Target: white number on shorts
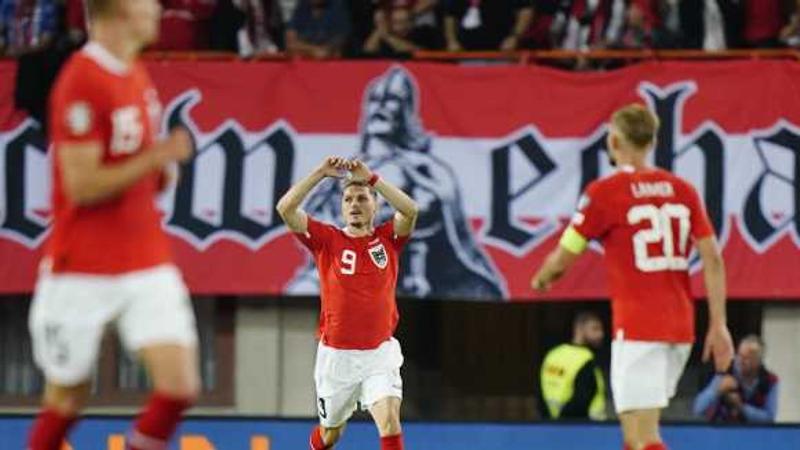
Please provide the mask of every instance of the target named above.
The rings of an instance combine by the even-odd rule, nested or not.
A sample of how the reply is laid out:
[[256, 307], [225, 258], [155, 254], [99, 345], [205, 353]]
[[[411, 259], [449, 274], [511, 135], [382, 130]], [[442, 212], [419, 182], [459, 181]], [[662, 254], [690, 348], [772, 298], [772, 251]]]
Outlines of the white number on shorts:
[[351, 275], [355, 274], [356, 260], [357, 254], [352, 250], [344, 250], [341, 257], [341, 262], [342, 266], [341, 269], [341, 273], [347, 275]]
[[321, 418], [326, 419], [327, 417], [327, 412], [325, 399], [321, 398], [319, 398], [318, 403], [318, 413]]
[[[628, 212], [627, 217], [629, 225], [635, 225], [644, 220], [648, 221], [650, 226], [637, 232], [633, 237], [633, 245], [636, 267], [643, 272], [653, 272], [669, 270], [678, 271], [688, 269], [688, 259], [686, 255], [690, 228], [690, 210], [683, 204], [664, 204], [660, 208], [653, 205], [639, 205], [632, 207]], [[648, 245], [655, 244], [662, 242], [663, 256], [650, 256], [648, 252]], [[678, 220], [678, 232], [676, 237], [673, 228], [673, 220]], [[674, 242], [677, 238], [678, 252], [676, 255]]]

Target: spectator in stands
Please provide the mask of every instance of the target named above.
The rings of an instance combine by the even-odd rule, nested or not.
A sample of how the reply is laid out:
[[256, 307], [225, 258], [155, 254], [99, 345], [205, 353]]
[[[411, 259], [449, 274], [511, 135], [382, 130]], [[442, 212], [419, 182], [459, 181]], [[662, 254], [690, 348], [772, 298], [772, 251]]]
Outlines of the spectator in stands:
[[162, 7], [161, 30], [159, 36], [159, 40], [152, 48], [158, 50], [180, 51], [195, 50], [206, 50], [210, 48], [211, 25], [212, 15], [216, 7], [216, 0], [161, 0]]
[[654, 33], [654, 45], [659, 48], [692, 48], [710, 50], [722, 50], [728, 48], [735, 48], [741, 46], [742, 23], [743, 19], [740, 0], [711, 0], [691, 1], [669, 0], [655, 0], [655, 8], [659, 19], [659, 23]]
[[341, 56], [351, 28], [348, 10], [343, 0], [300, 0], [287, 27], [286, 36], [286, 48], [291, 55], [323, 59]]
[[547, 49], [553, 48], [558, 46], [554, 41], [552, 32], [554, 28], [555, 24], [554, 20], [563, 8], [563, 5], [570, 0], [535, 0], [535, 7], [533, 17], [530, 24], [523, 37], [521, 46], [528, 48]]
[[618, 0], [613, 5], [620, 5], [618, 13], [616, 8], [612, 8], [612, 17], [606, 33], [607, 46], [612, 48], [629, 49], [641, 49], [651, 47], [653, 42], [653, 31], [657, 24], [657, 19], [652, 1], [646, 0], [633, 0], [624, 8], [624, 1]]
[[446, 43], [448, 51], [477, 50], [496, 50], [511, 51], [519, 48], [523, 37], [531, 23], [534, 13], [532, 0], [451, 0], [446, 9], [444, 25]]
[[780, 34], [781, 41], [786, 45], [790, 47], [800, 47], [800, 0], [796, 0], [794, 7], [794, 11], [790, 14], [790, 18], [788, 23], [782, 30]]
[[712, 422], [735, 423], [767, 423], [774, 422], [777, 408], [779, 383], [777, 376], [764, 367], [763, 362], [764, 343], [759, 336], [749, 335], [740, 342], [736, 357], [731, 372], [727, 374], [716, 374], [711, 381], [698, 395], [694, 403], [693, 411], [696, 416], [703, 417]]
[[59, 21], [57, 4], [55, 0], [0, 0], [0, 54], [17, 55], [46, 47], [54, 40]]
[[439, 5], [439, 0], [372, 0], [375, 7], [374, 16], [376, 27], [378, 21], [384, 21], [389, 29], [391, 24], [392, 14], [395, 10], [408, 11], [411, 23], [410, 32], [414, 37], [414, 41], [422, 48], [433, 48], [438, 47], [441, 40], [441, 33], [437, 25], [437, 9]]
[[782, 27], [787, 23], [782, 14], [782, 4], [781, 0], [744, 0], [744, 43], [746, 47], [753, 48], [774, 48], [780, 45], [779, 37]]
[[560, 345], [549, 351], [542, 364], [540, 377], [542, 401], [540, 403], [542, 416], [551, 419], [581, 419], [604, 420], [606, 416], [606, 389], [603, 375], [595, 359], [594, 352], [603, 345], [604, 331], [602, 322], [596, 314], [584, 311], [576, 316], [573, 323], [573, 337], [571, 342]]
[[261, 56], [278, 53], [283, 44], [283, 17], [280, 3], [276, 0], [218, 0], [217, 5], [212, 17], [211, 49], [236, 52], [243, 57]]
[[245, 20], [243, 28], [239, 32], [239, 54], [244, 57], [278, 53], [282, 40], [283, 24], [280, 4], [275, 0], [239, 0], [239, 6], [245, 14]]
[[405, 7], [403, 8], [394, 8], [387, 12], [388, 17], [375, 16], [375, 28], [364, 44], [363, 50], [366, 55], [388, 58], [397, 58], [408, 57], [415, 51], [426, 47], [424, 40], [419, 34], [419, 29], [413, 27], [411, 8]]

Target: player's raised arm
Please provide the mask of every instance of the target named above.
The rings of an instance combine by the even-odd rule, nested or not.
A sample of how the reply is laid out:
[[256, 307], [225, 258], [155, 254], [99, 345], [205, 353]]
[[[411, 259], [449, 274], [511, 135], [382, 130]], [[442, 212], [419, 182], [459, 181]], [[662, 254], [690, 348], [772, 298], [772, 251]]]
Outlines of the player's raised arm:
[[394, 218], [394, 233], [398, 236], [409, 236], [415, 227], [418, 214], [418, 207], [415, 201], [403, 191], [387, 181], [381, 178], [376, 174], [372, 173], [366, 164], [359, 160], [354, 160], [350, 162], [350, 170], [355, 178], [366, 181], [375, 188], [378, 193], [384, 197], [387, 201], [396, 211]]
[[708, 298], [709, 318], [708, 328], [702, 360], [707, 361], [712, 358], [716, 371], [723, 372], [727, 370], [733, 358], [733, 345], [726, 321], [726, 287], [724, 262], [719, 250], [714, 235], [698, 239], [696, 246], [703, 264], [704, 280]]
[[94, 204], [117, 195], [147, 175], [162, 170], [171, 163], [184, 161], [190, 157], [192, 152], [191, 139], [187, 131], [178, 128], [166, 139], [154, 145], [151, 149], [141, 152], [121, 163], [108, 166], [102, 163], [103, 148], [101, 142], [64, 143], [57, 150], [65, 193], [71, 202], [81, 206]]
[[305, 233], [307, 230], [307, 214], [299, 207], [313, 188], [326, 177], [332, 177], [339, 178], [343, 176], [341, 170], [347, 169], [349, 161], [341, 157], [328, 157], [315, 169], [308, 175], [290, 188], [279, 201], [276, 207], [279, 214], [291, 231], [297, 233]]

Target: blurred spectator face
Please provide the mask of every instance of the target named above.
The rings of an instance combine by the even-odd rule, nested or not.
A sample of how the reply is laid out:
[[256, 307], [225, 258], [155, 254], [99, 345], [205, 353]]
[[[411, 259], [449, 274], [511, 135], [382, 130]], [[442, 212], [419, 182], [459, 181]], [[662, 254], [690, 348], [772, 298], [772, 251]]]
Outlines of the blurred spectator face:
[[411, 13], [408, 8], [396, 8], [391, 12], [390, 19], [390, 31], [395, 35], [402, 37], [406, 37], [410, 34], [412, 26]]
[[762, 354], [762, 348], [757, 342], [745, 341], [739, 344], [738, 353], [739, 367], [743, 376], [750, 377], [756, 376], [761, 366]]
[[131, 29], [131, 34], [144, 46], [154, 43], [157, 40], [160, 23], [161, 13], [161, 8], [160, 3], [156, 0], [125, 0], [118, 3], [121, 13], [130, 25]]
[[577, 325], [576, 333], [578, 342], [582, 342], [583, 344], [595, 349], [598, 349], [602, 347], [604, 336], [604, 330], [601, 321], [595, 318], [591, 318], [582, 322]]
[[628, 25], [632, 27], [638, 28], [642, 28], [644, 25], [644, 14], [640, 7], [636, 4], [632, 4], [629, 8], [627, 13], [627, 17]]

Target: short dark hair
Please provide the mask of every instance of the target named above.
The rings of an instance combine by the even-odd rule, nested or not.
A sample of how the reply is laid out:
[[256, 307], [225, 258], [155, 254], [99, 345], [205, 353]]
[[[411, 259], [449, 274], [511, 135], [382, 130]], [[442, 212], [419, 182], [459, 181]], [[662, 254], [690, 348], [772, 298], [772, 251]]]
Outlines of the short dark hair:
[[577, 313], [573, 321], [573, 328], [579, 327], [591, 321], [596, 321], [602, 323], [602, 321], [599, 316], [599, 315], [593, 312], [587, 311], [582, 311]]
[[347, 189], [351, 187], [364, 187], [368, 189], [373, 196], [377, 196], [377, 193], [374, 187], [370, 185], [367, 181], [358, 180], [354, 180], [350, 178], [346, 178], [341, 182], [342, 194]]

